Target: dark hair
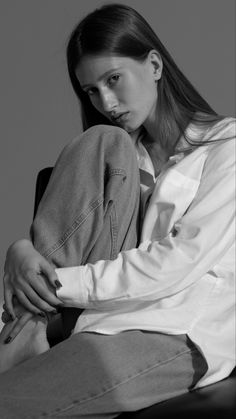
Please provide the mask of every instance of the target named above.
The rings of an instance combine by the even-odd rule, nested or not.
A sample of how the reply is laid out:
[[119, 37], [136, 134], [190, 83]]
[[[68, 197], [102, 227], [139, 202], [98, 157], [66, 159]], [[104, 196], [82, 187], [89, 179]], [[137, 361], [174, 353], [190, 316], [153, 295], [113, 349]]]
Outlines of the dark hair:
[[[201, 96], [178, 67], [164, 46], [150, 26], [142, 16], [131, 7], [120, 4], [108, 4], [94, 11], [85, 17], [75, 28], [70, 37], [67, 48], [67, 60], [69, 75], [73, 88], [81, 103], [83, 127], [85, 129], [97, 124], [112, 124], [93, 107], [87, 94], [82, 90], [75, 71], [82, 57], [87, 55], [108, 54], [132, 58], [142, 62], [153, 48], [158, 51], [163, 61], [163, 69], [162, 76], [158, 83], [158, 115], [160, 115], [159, 137], [163, 145], [173, 132], [173, 126], [178, 127], [179, 135], [184, 135], [186, 127], [191, 120], [203, 124], [212, 125], [224, 118], [218, 115]], [[190, 138], [186, 138], [188, 142], [196, 144]]]

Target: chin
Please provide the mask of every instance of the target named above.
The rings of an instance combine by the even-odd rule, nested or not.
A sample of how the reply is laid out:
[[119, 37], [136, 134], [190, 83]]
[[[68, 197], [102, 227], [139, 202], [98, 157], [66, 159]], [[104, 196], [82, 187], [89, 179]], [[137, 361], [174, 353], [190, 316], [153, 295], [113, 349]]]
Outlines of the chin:
[[131, 133], [135, 131], [136, 131], [141, 128], [141, 124], [125, 124], [122, 126], [120, 127], [122, 128], [129, 133]]

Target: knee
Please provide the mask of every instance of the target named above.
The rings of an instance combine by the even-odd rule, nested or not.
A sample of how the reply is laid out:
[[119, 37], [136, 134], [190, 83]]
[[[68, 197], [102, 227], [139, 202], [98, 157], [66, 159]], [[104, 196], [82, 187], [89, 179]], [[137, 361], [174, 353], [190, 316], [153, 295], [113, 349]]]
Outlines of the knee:
[[127, 144], [128, 147], [132, 145], [132, 141], [130, 135], [123, 129], [119, 127], [110, 125], [97, 125], [90, 128], [84, 132], [84, 136], [94, 142], [102, 143], [110, 145], [112, 144], [113, 146], [117, 144], [118, 146], [121, 144]]
[[117, 126], [111, 125], [106, 125], [102, 124], [100, 125], [96, 125], [89, 128], [83, 133], [94, 136], [107, 135], [119, 136], [124, 137], [130, 139], [130, 137], [129, 135], [124, 129]]
[[133, 159], [137, 162], [137, 158], [134, 145], [132, 140], [129, 134], [125, 130], [121, 128], [116, 126], [102, 125], [98, 125], [90, 128], [87, 132], [89, 137], [93, 138], [93, 143], [96, 143], [99, 151], [103, 150], [105, 154], [110, 155], [112, 154], [118, 158], [123, 156], [124, 161], [127, 160]]
[[134, 153], [134, 147], [130, 135], [123, 129], [119, 127], [106, 125], [97, 125], [92, 127], [91, 127], [84, 132], [73, 140], [66, 146], [64, 151], [74, 154], [90, 155], [98, 153], [105, 152], [105, 150], [114, 152], [129, 153], [127, 154]]

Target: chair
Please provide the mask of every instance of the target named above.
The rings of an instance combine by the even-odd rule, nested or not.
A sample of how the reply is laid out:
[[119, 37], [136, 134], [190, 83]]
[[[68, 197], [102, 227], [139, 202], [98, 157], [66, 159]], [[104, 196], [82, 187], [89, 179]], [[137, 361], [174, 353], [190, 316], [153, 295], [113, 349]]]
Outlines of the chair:
[[[204, 419], [218, 418], [223, 419], [228, 419], [235, 418], [236, 410], [236, 367], [229, 377], [219, 382], [203, 388], [194, 390], [188, 393], [154, 405], [148, 408], [136, 412], [126, 413], [128, 412], [122, 413], [118, 419], [174, 419], [178, 418], [183, 419], [197, 418]], [[51, 166], [40, 171], [37, 178], [36, 185], [34, 213], [34, 217], [41, 198], [46, 188], [52, 171]], [[53, 329], [55, 329], [55, 324], [49, 331], [49, 339], [51, 344], [57, 343], [57, 339], [53, 333]], [[58, 332], [60, 333], [60, 323], [58, 322], [56, 327]]]

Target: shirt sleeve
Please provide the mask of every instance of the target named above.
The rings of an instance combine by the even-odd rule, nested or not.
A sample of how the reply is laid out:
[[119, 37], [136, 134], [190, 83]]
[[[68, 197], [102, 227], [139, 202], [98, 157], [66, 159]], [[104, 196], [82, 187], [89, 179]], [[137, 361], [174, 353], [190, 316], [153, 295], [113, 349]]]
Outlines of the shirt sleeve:
[[101, 260], [94, 264], [69, 268], [60, 268], [56, 270], [63, 287], [56, 293], [66, 306], [71, 306], [101, 310], [106, 309], [116, 309], [130, 301], [152, 301], [172, 295], [188, 287], [214, 267], [232, 245], [234, 241], [235, 219], [235, 140], [219, 141], [219, 142], [209, 146], [209, 152], [206, 159], [201, 180], [196, 196], [184, 216], [176, 222], [173, 230], [163, 239], [159, 241], [145, 241], [137, 249], [121, 252], [115, 261], [107, 261]]

